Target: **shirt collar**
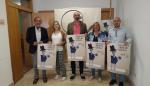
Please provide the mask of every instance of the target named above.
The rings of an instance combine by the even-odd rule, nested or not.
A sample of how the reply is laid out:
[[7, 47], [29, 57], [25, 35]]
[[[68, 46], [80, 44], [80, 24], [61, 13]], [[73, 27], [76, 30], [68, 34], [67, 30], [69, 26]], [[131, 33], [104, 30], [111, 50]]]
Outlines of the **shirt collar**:
[[35, 27], [36, 31], [41, 31], [41, 28], [37, 29], [36, 25]]
[[[114, 32], [116, 29], [114, 26], [113, 28]], [[120, 26], [119, 29], [116, 30], [121, 30], [122, 28]]]

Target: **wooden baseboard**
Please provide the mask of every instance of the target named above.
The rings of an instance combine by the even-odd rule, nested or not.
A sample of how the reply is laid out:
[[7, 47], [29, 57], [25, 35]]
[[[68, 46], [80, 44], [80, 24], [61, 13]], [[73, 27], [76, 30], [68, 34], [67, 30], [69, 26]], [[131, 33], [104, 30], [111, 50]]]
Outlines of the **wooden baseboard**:
[[10, 86], [15, 86], [13, 82], [8, 85]]

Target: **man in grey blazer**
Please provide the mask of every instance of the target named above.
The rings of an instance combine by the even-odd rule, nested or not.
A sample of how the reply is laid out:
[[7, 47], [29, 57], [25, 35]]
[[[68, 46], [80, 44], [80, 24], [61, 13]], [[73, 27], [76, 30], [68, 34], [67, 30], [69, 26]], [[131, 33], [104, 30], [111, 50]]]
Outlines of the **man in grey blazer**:
[[[38, 16], [34, 18], [34, 26], [28, 28], [26, 34], [26, 40], [29, 45], [29, 53], [31, 54], [33, 66], [34, 72], [34, 77], [33, 84], [36, 84], [38, 82], [39, 78], [39, 72], [37, 66], [37, 48], [38, 44], [45, 43], [47, 43], [49, 38], [48, 37], [47, 29], [43, 27], [41, 27], [41, 22], [42, 24], [41, 18]], [[47, 70], [42, 70], [43, 82], [45, 83], [47, 82], [46, 71]]]

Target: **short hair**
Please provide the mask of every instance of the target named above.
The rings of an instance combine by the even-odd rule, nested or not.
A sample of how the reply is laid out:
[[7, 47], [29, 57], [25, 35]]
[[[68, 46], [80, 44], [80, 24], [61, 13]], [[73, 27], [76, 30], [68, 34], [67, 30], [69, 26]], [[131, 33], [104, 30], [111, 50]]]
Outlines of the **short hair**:
[[35, 22], [37, 18], [41, 18], [40, 19], [42, 18], [40, 16], [36, 16], [35, 18], [34, 16], [34, 20]]
[[75, 13], [74, 11], [73, 17], [75, 14], [79, 14], [80, 16], [80, 12], [76, 11]]
[[121, 18], [116, 16], [113, 20], [113, 21], [117, 18], [121, 23]]

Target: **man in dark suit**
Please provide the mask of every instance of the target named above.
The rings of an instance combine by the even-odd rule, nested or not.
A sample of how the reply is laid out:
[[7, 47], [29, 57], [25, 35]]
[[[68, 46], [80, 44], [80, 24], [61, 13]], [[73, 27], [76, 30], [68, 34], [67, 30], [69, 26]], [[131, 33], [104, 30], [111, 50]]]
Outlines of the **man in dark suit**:
[[[81, 21], [80, 20], [80, 13], [79, 12], [75, 12], [73, 15], [74, 21], [69, 24], [68, 23], [67, 33], [68, 35], [72, 35], [85, 34], [86, 36], [87, 32], [87, 29], [86, 24]], [[71, 61], [72, 75], [71, 74], [70, 80], [73, 80], [75, 78], [76, 74], [76, 66], [75, 61]], [[84, 73], [83, 75], [84, 61], [79, 61], [80, 71], [81, 80], [82, 78], [84, 81], [85, 78]]]
[[[42, 24], [41, 18], [38, 16], [34, 18], [34, 26], [30, 27], [27, 29], [26, 38], [27, 43], [29, 43], [29, 53], [31, 54], [32, 58], [33, 65], [34, 71], [34, 77], [33, 84], [36, 84], [38, 82], [39, 78], [39, 72], [37, 68], [37, 45], [43, 43], [47, 43], [48, 41], [48, 34], [46, 29], [42, 27], [41, 26], [41, 22]], [[45, 83], [47, 82], [46, 71], [47, 70], [42, 70], [43, 80], [44, 84]]]

